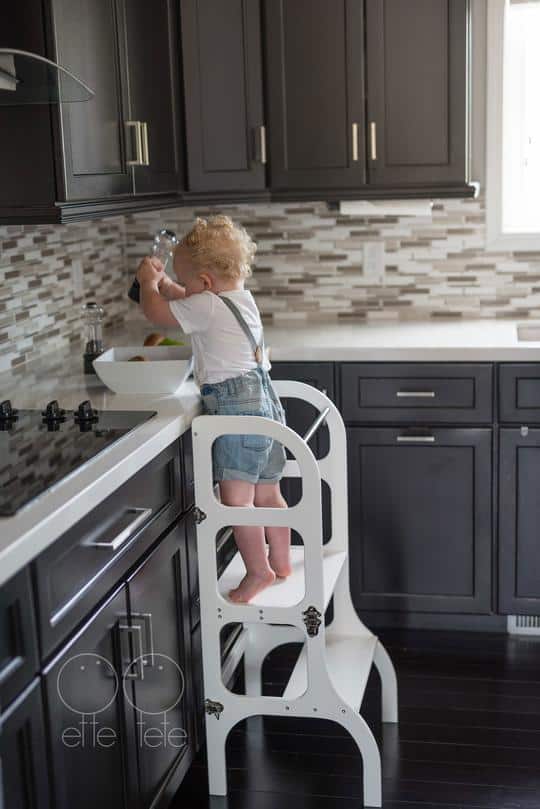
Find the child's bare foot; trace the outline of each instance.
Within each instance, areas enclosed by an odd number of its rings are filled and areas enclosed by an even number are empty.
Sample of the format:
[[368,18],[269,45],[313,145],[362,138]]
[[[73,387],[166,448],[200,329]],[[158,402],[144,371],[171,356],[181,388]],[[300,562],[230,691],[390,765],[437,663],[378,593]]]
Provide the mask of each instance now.
[[287,578],[292,572],[292,567],[289,560],[278,562],[270,555],[269,558],[269,564],[272,569],[276,575],[277,578]]
[[288,537],[284,537],[286,538],[270,541],[269,546],[268,563],[278,578],[287,578],[292,573],[292,568],[290,558],[290,541]]
[[275,581],[276,575],[273,570],[269,569],[266,573],[257,575],[251,574],[246,574],[245,576],[237,587],[229,591],[228,595],[231,600],[236,603],[247,603],[260,592],[268,587]]

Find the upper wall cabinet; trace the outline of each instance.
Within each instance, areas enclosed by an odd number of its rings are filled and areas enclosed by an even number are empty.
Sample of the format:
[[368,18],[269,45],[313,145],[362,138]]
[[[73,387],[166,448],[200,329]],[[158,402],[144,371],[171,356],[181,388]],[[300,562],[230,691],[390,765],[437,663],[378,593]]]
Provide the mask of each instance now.
[[86,79],[95,91],[95,97],[88,102],[61,105],[61,124],[64,148],[66,200],[100,198],[117,194],[176,192],[179,186],[178,107],[178,90],[177,22],[174,0],[97,0],[90,4],[84,0],[52,0],[57,60]]
[[265,4],[265,18],[269,153],[271,187],[276,190],[317,189],[362,187],[365,181],[363,62],[363,3],[357,0],[268,0]]
[[[78,75],[94,90],[95,96],[87,101],[48,105],[0,106],[0,168],[3,181],[0,185],[0,221],[59,221],[158,206],[178,202],[178,191],[182,184],[181,163],[179,88],[180,79],[178,17],[175,0],[95,0],[91,4],[85,0],[21,0],[6,11],[7,22],[0,32],[0,46],[26,49],[50,57]],[[28,171],[29,165],[35,170],[33,180]]]
[[366,81],[367,87],[368,181],[370,186],[396,188],[410,186],[465,186],[468,172],[467,145],[467,104],[468,8],[465,0],[366,0]]
[[265,164],[266,158],[262,87],[260,0],[181,0],[181,20],[188,165],[188,186],[190,191],[239,191],[264,189],[266,185]]

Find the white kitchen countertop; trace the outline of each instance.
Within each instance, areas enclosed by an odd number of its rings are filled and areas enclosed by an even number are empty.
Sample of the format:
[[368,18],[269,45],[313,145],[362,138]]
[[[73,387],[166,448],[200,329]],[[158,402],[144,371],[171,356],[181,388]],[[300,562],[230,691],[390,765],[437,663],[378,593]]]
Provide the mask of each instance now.
[[[12,372],[0,374],[0,399],[10,398],[14,406],[20,408],[41,408],[54,397],[69,410],[88,397],[97,409],[157,410],[157,416],[144,423],[11,517],[0,519],[0,585],[26,564],[190,427],[192,419],[200,412],[200,398],[196,384],[188,381],[178,396],[156,399],[150,396],[121,396],[112,393],[95,377],[82,374],[82,350],[78,344],[72,350],[51,354],[20,367]],[[540,361],[540,340],[519,342],[515,320],[434,320],[427,321],[301,325],[287,324],[265,328],[265,339],[274,361]],[[133,323],[119,331],[106,334],[107,345],[140,345],[152,328],[142,323]],[[530,328],[534,324],[521,321]]]
[[[0,374],[0,399],[11,399],[13,406],[21,409],[43,407],[54,397],[66,409],[74,408],[84,399],[89,399],[98,410],[155,410],[158,414],[139,426],[23,508],[12,517],[0,517],[0,585],[6,581],[164,449],[188,430],[194,417],[200,412],[200,398],[197,386],[191,380],[185,384],[178,395],[157,399],[151,396],[127,396],[113,394],[95,376],[82,374],[82,350],[77,345],[76,350],[47,356],[12,372]],[[142,344],[143,336],[152,329],[144,329],[135,344]],[[124,335],[117,342],[127,342]]]
[[[284,325],[265,328],[265,343],[271,347],[270,358],[275,361],[433,361],[492,361],[540,361],[540,322],[507,320],[443,320],[435,319],[428,321],[386,321],[372,324],[352,323],[334,324]],[[530,330],[536,327],[535,341],[518,341],[518,324]]]

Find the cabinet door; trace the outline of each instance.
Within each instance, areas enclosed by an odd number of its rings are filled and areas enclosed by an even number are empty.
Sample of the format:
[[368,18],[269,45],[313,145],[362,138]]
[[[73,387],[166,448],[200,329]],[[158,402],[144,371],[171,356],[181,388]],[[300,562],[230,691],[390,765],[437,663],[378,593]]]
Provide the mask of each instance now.
[[499,498],[499,612],[509,614],[529,614],[538,615],[540,611],[540,560],[538,536],[538,527],[540,523],[540,499],[538,495],[538,482],[540,478],[540,429],[500,429]]
[[40,678],[36,678],[0,718],[0,759],[1,763],[0,782],[0,805],[8,809],[49,809],[49,790]]
[[279,189],[343,188],[361,186],[365,183],[363,88],[363,1],[358,0],[269,0],[265,4],[265,20],[269,153],[271,188]]
[[172,530],[128,581],[131,624],[140,627],[142,665],[134,665],[134,704],[136,708],[141,805],[148,808],[162,787],[169,789],[167,782],[174,769],[174,778],[178,780],[177,766],[189,763],[192,742],[189,732],[189,717],[185,688],[188,662],[186,653],[185,638],[189,638],[189,597],[185,548],[185,528],[183,520]]
[[[117,809],[130,809],[137,804],[136,750],[127,748],[127,740],[133,735],[125,732],[123,705],[125,691],[131,687],[131,680],[122,680],[122,664],[119,658],[119,628],[127,623],[125,587],[121,587],[92,618],[74,639],[45,670],[45,681],[49,720],[49,743],[51,755],[55,809],[94,809],[98,807],[113,806]],[[123,629],[124,641],[129,636]]]
[[38,643],[34,617],[34,604],[31,585],[30,568],[26,567],[18,573],[0,588],[0,705],[5,708],[23,689],[39,669]]
[[126,0],[126,34],[130,105],[130,119],[143,122],[148,150],[149,166],[133,166],[135,193],[177,192],[181,184],[179,130],[180,119],[179,100],[179,63],[178,42],[179,38],[178,17],[174,0]]
[[59,62],[80,77],[94,90],[95,96],[87,102],[63,104],[61,108],[62,139],[64,152],[64,171],[65,195],[67,200],[101,198],[133,192],[131,171],[127,164],[125,122],[128,107],[126,94],[125,51],[119,32],[124,26],[122,0],[52,0],[56,54]]
[[467,127],[467,69],[468,5],[466,0],[366,0],[368,179],[370,185],[414,185],[463,184],[467,181],[466,135]]
[[261,148],[264,131],[262,92],[260,0],[181,0],[182,41],[186,116],[189,190],[194,191],[251,190],[262,189],[266,185],[264,159]]
[[[272,364],[271,375],[274,380],[292,380],[305,383],[326,392],[330,399],[334,399],[334,363],[292,362],[277,362]],[[317,412],[310,404],[302,400],[285,398],[283,402],[286,414],[287,425],[303,436],[317,417]],[[309,445],[317,458],[322,457],[327,454],[329,447],[329,438],[327,426],[322,425],[316,433],[310,440]],[[331,526],[330,522],[331,512],[330,493],[328,488],[323,482],[322,493],[323,515],[323,540],[327,542],[330,538]],[[283,495],[288,503],[292,505],[299,501],[301,486],[299,479],[295,478],[283,479],[281,486]]]
[[408,429],[348,428],[349,470],[351,593],[358,610],[391,610],[417,612],[443,612],[488,613],[491,607],[492,469],[492,430],[479,428],[418,430]]

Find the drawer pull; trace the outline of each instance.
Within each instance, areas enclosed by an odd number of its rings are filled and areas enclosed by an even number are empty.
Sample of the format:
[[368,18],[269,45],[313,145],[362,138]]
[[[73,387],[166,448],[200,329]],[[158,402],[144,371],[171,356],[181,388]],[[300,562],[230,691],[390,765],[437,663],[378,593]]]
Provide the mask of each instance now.
[[435,436],[431,435],[397,435],[397,441],[401,443],[435,443]]
[[135,625],[131,626],[123,624],[119,624],[120,638],[123,638],[122,632],[133,633],[136,635],[139,649],[139,655],[133,658],[130,653],[125,652],[123,655],[123,661],[128,661],[128,664],[123,674],[124,679],[135,679],[144,680],[144,654],[142,638],[142,630],[140,625]]
[[435,398],[436,394],[434,391],[400,391],[402,390],[396,392],[396,398]]
[[126,525],[110,540],[105,541],[97,540],[90,540],[84,543],[89,547],[102,548],[108,550],[116,551],[122,545],[131,538],[139,526],[147,520],[152,515],[152,508],[130,508],[125,511],[123,516],[130,515],[134,515],[133,519]]

